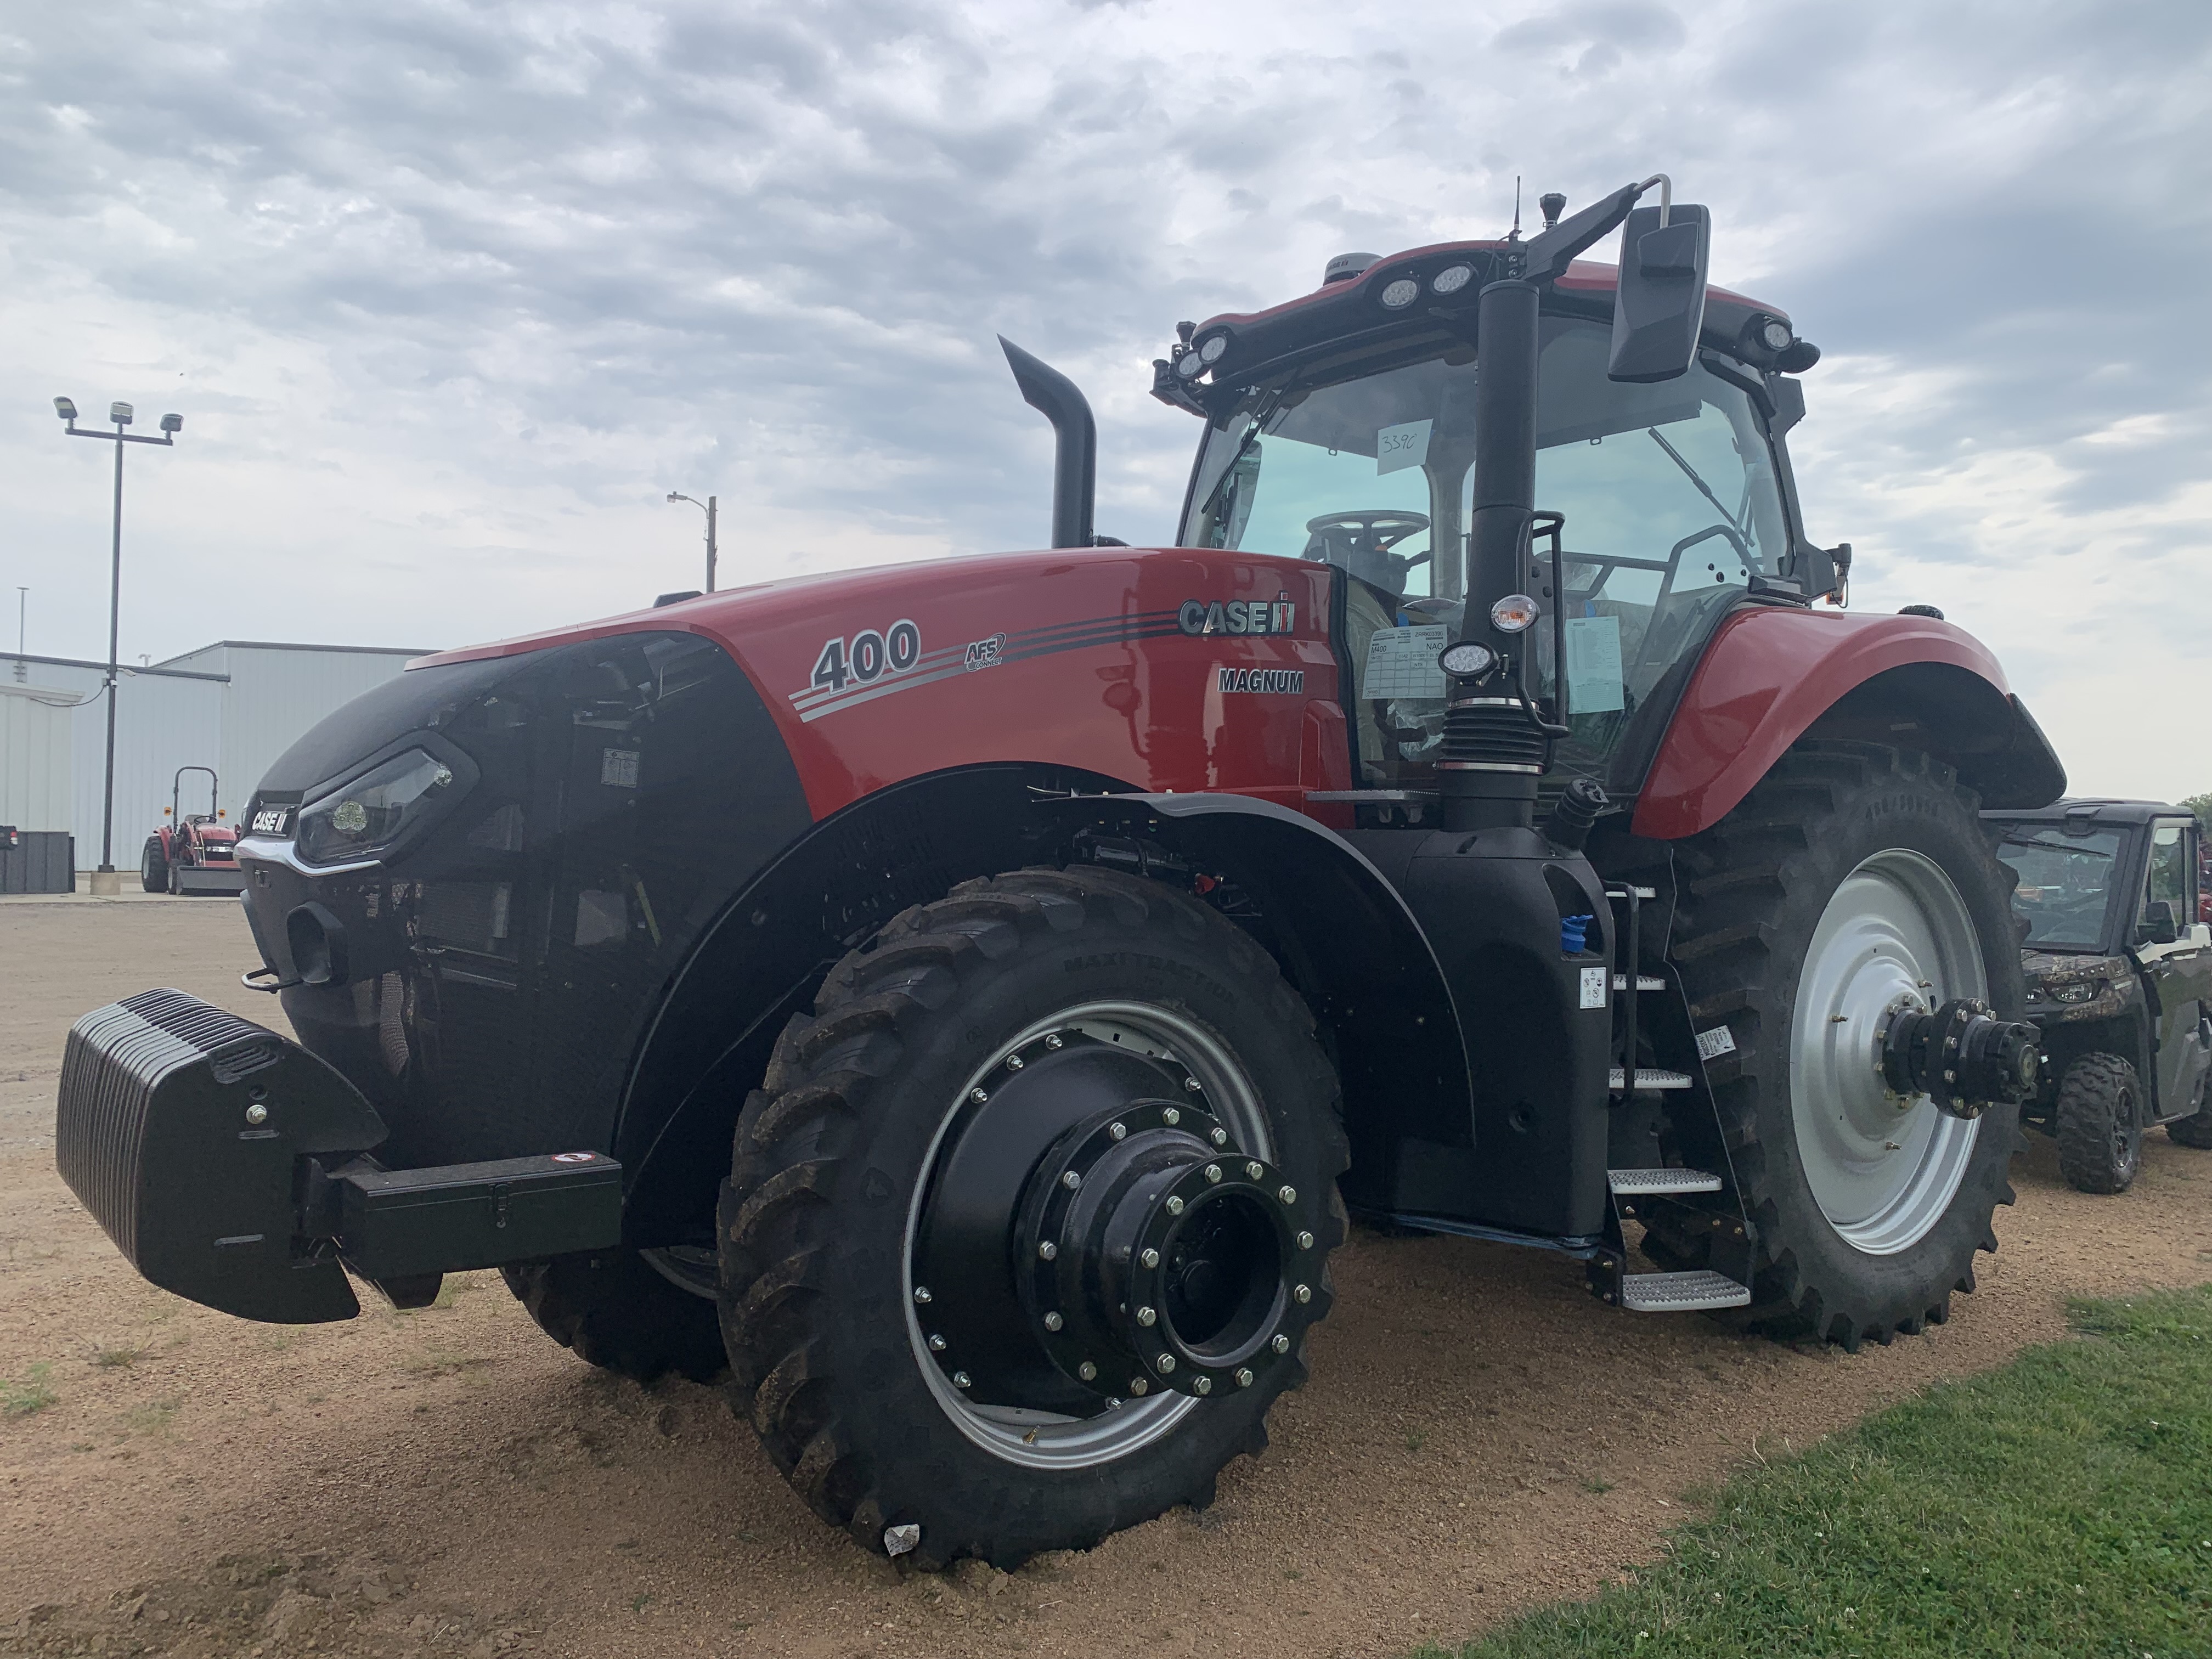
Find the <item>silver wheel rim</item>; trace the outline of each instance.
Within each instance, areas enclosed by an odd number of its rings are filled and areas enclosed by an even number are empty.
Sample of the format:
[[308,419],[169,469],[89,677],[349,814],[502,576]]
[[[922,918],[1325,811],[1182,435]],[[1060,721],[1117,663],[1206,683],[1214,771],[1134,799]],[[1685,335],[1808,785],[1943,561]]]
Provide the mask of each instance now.
[[1866,859],[1838,885],[1816,927],[1799,984],[1790,1047],[1790,1094],[1797,1148],[1808,1187],[1837,1235],[1862,1253],[1882,1256],[1908,1249],[1926,1237],[1947,1212],[1970,1163],[1980,1124],[1942,1114],[1924,1094],[1903,1103],[1889,1093],[1878,1067],[1880,1035],[1891,1009],[1905,1002],[1929,1010],[1954,997],[1986,997],[1987,987],[1978,934],[1961,895],[1941,866],[1917,853],[1892,848]]
[[1000,1045],[955,1093],[939,1121],[910,1201],[905,1229],[902,1274],[911,1352],[921,1376],[948,1418],[975,1443],[1005,1462],[1032,1468],[1067,1470],[1097,1466],[1129,1455],[1170,1433],[1188,1413],[1204,1403],[1185,1394],[1165,1394],[1131,1400],[1091,1419],[976,1403],[952,1387],[930,1352],[915,1302],[912,1264],[917,1243],[922,1206],[943,1141],[961,1101],[999,1066],[1007,1054],[1050,1032],[1077,1029],[1100,1041],[1112,1042],[1178,1062],[1202,1084],[1206,1099],[1243,1149],[1272,1162],[1276,1155],[1266,1114],[1256,1088],[1223,1039],[1194,1019],[1164,1008],[1139,1002],[1096,1001],[1075,1005],[1032,1024]]

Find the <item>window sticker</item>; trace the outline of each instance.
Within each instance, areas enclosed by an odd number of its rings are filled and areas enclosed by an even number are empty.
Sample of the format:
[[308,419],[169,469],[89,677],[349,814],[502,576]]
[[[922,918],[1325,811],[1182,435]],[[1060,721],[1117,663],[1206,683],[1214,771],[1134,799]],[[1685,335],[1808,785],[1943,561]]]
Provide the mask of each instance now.
[[1425,464],[1433,422],[1430,418],[1380,428],[1377,434],[1377,476]]
[[1610,616],[1566,618],[1565,624],[1568,708],[1574,715],[1624,709],[1625,705],[1622,658],[1618,619]]
[[1449,630],[1444,625],[1420,625],[1377,629],[1370,637],[1358,695],[1366,699],[1443,699],[1446,694],[1445,677],[1437,660],[1448,641]]

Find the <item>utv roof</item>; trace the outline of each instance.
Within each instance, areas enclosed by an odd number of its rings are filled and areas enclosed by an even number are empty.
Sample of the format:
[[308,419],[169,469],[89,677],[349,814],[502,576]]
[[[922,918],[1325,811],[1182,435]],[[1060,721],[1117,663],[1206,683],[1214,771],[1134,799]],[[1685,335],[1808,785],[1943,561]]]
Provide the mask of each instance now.
[[[1217,314],[1194,330],[1193,341],[1204,347],[1212,337],[1225,336],[1225,343],[1208,361],[1216,384],[1227,384],[1322,346],[1402,330],[1407,324],[1472,327],[1479,291],[1497,272],[1506,241],[1462,241],[1427,246],[1379,258],[1357,275],[1328,282],[1308,294],[1255,313]],[[1765,371],[1784,367],[1762,336],[1768,322],[1790,323],[1787,312],[1715,285],[1709,289],[1700,341]],[[1546,309],[1610,318],[1618,281],[1617,265],[1577,260],[1553,286]],[[1394,306],[1384,303],[1385,293],[1407,278],[1416,283],[1419,299]],[[1462,265],[1468,272],[1444,294],[1437,293],[1436,277]],[[1803,346],[1790,368],[1807,367],[1818,351]]]
[[2081,823],[2127,827],[2143,825],[2156,818],[2191,816],[2186,808],[2158,801],[2100,798],[2069,798],[2032,811],[1992,809],[1981,813],[1984,820],[2013,823],[2063,823],[2070,820]]

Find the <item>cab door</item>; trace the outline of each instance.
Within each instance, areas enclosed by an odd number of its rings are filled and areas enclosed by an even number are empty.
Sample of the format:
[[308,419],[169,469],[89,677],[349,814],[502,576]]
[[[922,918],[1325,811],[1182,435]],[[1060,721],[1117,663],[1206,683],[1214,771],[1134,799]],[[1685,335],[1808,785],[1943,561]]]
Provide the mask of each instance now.
[[[2196,1109],[2197,1092],[2212,1058],[2207,1052],[2205,1025],[2208,1009],[2212,1009],[2212,927],[2198,920],[2197,827],[2193,818],[2154,820],[2147,876],[2136,919],[2135,954],[2142,969],[2155,1020],[2156,1115],[2161,1120],[2191,1113]],[[2153,921],[2153,916],[2172,918],[2172,938],[2162,942],[2154,935],[2166,930]]]

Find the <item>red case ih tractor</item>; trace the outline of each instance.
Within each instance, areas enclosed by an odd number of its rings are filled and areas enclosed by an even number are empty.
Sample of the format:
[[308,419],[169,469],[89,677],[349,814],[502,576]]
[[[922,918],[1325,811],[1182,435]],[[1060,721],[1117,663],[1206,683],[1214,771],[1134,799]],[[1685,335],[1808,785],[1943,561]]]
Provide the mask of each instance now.
[[[179,767],[173,780],[173,805],[164,815],[168,821],[149,835],[142,852],[142,888],[149,893],[236,895],[243,890],[246,878],[235,860],[236,830],[224,823],[218,803],[219,781],[214,769],[204,767]],[[186,814],[181,805],[181,779],[187,773],[204,773],[210,779],[210,804],[208,814]]]
[[[1816,611],[1848,571],[1803,533],[1784,443],[1814,351],[1776,307],[1707,287],[1705,210],[1644,198],[1647,180],[1532,236],[1339,260],[1322,289],[1271,310],[1182,326],[1154,390],[1203,425],[1177,546],[1135,550],[1093,534],[1091,418],[1070,382],[1009,346],[1018,385],[1058,431],[1053,550],[785,580],[426,659],[320,724],[269,771],[240,848],[252,932],[298,1042],[160,990],[85,1016],[61,1081],[58,1160],[76,1191],[154,1282],[249,1318],[307,1322],[354,1314],[348,1271],[404,1305],[426,1301],[445,1272],[495,1265],[544,1329],[592,1364],[636,1377],[730,1375],[733,1401],[809,1504],[868,1547],[931,1563],[1077,1546],[1212,1492],[1222,1463],[1253,1449],[1332,1297],[1328,1259],[1353,1216],[1562,1253],[1624,1310],[1696,1310],[1851,1347],[1942,1321],[1990,1234],[2037,1063],[2008,890],[1975,813],[2056,798],[2063,770],[1985,648],[1940,618]],[[1572,258],[1624,223],[1618,270]]]

